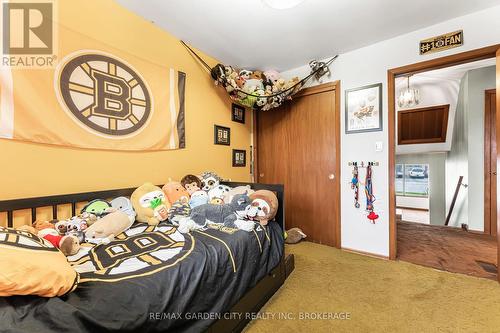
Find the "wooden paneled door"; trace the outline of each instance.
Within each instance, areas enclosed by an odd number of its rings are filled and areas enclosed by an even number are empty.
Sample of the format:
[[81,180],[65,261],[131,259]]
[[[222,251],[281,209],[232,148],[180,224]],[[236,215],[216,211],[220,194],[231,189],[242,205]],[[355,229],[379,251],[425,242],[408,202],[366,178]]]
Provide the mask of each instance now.
[[496,89],[485,90],[485,136],[484,149],[485,177],[484,181],[485,187],[484,200],[485,198],[484,219],[484,233],[496,236],[497,234],[497,155],[496,132]]
[[279,108],[257,113],[256,128],[257,180],[261,183],[282,183],[285,187],[285,204],[286,228],[300,227],[307,236],[307,240],[327,245],[340,247],[340,138],[339,81],[302,90],[292,101]]

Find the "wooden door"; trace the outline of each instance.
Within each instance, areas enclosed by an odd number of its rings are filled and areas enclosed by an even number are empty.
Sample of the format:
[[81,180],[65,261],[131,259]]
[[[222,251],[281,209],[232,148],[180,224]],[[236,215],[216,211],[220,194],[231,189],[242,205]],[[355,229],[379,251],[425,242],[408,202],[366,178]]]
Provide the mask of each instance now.
[[497,154],[496,131],[496,89],[485,90],[485,153],[485,207],[484,212],[485,216],[484,221],[484,233],[496,236],[497,232]]
[[340,148],[339,83],[335,82],[305,89],[290,102],[286,103],[280,108],[257,114],[257,174],[259,183],[282,183],[285,187],[285,212],[287,228],[300,227],[307,236],[307,240],[327,245],[340,247],[340,180],[339,176]]

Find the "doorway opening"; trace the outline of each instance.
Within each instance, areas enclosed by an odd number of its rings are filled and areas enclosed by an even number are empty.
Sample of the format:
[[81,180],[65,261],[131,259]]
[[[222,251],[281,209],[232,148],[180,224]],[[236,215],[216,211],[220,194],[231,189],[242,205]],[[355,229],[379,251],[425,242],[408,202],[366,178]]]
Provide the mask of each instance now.
[[498,280],[498,232],[496,178],[497,145],[496,128],[500,123],[496,116],[496,76],[498,70],[496,56],[498,45],[390,70],[388,74],[389,86],[390,193],[390,258],[403,260],[439,269]]

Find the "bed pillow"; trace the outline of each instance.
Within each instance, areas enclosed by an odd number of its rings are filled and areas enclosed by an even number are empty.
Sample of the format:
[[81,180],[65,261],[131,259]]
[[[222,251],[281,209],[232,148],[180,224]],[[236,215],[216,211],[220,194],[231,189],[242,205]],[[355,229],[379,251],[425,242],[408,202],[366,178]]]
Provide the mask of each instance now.
[[24,231],[0,227],[0,296],[27,295],[35,295],[47,297],[61,296],[76,289],[79,277],[77,272],[71,267],[66,258],[59,250],[43,239],[38,237],[31,233]]

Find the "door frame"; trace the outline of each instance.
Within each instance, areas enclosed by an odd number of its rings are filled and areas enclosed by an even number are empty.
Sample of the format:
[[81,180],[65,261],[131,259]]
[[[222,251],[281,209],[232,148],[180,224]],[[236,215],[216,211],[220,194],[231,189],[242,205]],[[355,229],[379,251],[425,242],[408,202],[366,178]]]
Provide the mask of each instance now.
[[[497,108],[500,107],[500,98],[498,94],[500,90],[500,61],[498,57],[500,56],[500,44],[494,45],[460,53],[433,59],[399,67],[395,68],[389,69],[387,73],[388,89],[388,94],[389,162],[389,258],[395,261],[397,253],[396,197],[395,190],[395,150],[396,146],[395,135],[395,118],[396,114],[395,107],[395,78],[403,76],[438,69],[471,62],[496,57],[497,61],[496,67],[497,83]],[[500,219],[500,214],[497,214],[497,230],[499,230],[497,238],[497,248],[498,252],[497,267],[499,268],[498,279],[500,282],[500,249]],[[497,130],[500,134],[500,116],[496,122]],[[497,135],[497,144],[500,148],[500,135]],[[499,196],[497,196],[497,207],[500,207]],[[500,154],[497,154],[497,161],[500,162]],[[499,183],[500,177],[498,177],[497,184]]]
[[[337,145],[336,149],[335,164],[336,173],[334,184],[338,196],[336,203],[338,206],[337,213],[335,219],[335,247],[341,249],[341,185],[340,187],[341,180],[341,160],[341,143],[340,126],[341,112],[340,107],[341,85],[339,80],[330,82],[302,89],[297,93],[289,103],[293,103],[293,99],[299,98],[305,96],[335,90],[335,101],[334,99],[336,113],[333,126],[335,130],[335,138]],[[258,148],[258,116],[259,112],[254,110],[253,113],[253,128],[252,132],[253,138],[253,171],[255,182],[258,182],[259,177]],[[273,112],[271,109],[265,112]]]
[[485,91],[485,118],[484,125],[485,123],[484,132],[484,178],[484,234],[491,234],[491,203],[493,198],[491,198],[491,163],[492,159],[490,155],[491,151],[491,128],[492,128],[490,119],[491,111],[491,95],[496,93],[496,89],[489,89]]

